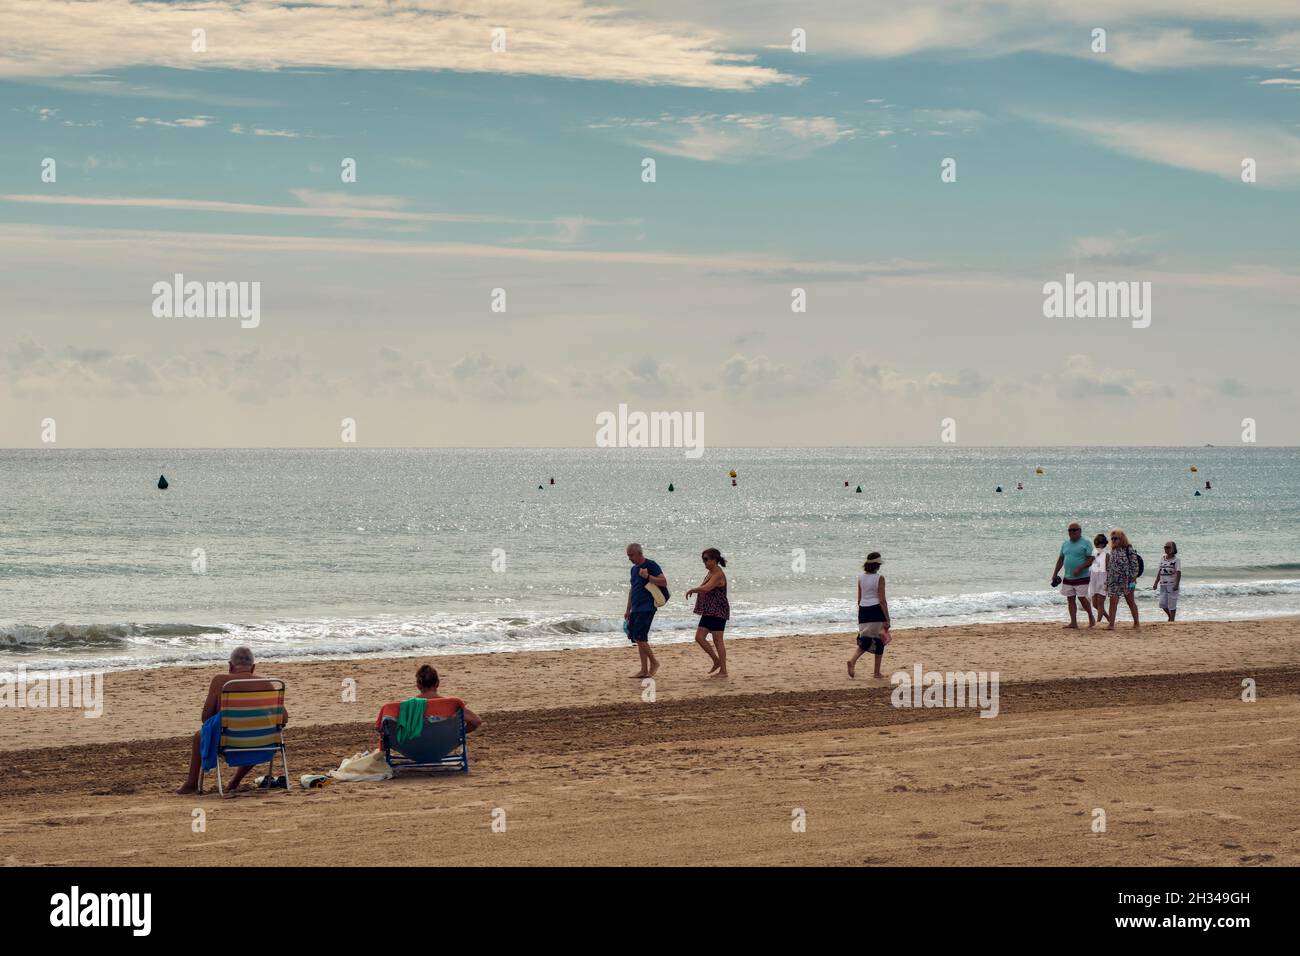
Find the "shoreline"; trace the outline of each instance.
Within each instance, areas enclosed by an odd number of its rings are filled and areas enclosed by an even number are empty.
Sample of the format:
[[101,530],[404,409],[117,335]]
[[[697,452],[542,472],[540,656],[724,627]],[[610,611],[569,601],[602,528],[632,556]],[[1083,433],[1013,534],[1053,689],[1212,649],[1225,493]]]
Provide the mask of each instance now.
[[[459,658],[605,651],[625,645],[625,637],[617,632],[599,633],[601,643],[557,648],[525,648],[484,650],[462,647],[439,649],[430,648],[392,653],[380,650],[346,651],[284,655],[268,654],[257,658],[268,664],[291,666],[315,664],[334,664],[351,661],[385,661],[421,657],[455,659]],[[69,672],[76,674],[112,674],[141,673],[225,666],[224,656],[203,660],[181,660],[112,665],[105,667],[73,667],[68,664],[34,666],[20,660],[0,664],[0,675],[15,674],[20,666],[29,675]],[[991,622],[956,622],[949,624],[929,624],[894,627],[893,634],[1010,628],[1058,627],[1056,618],[1049,620],[1022,620]],[[1239,617],[1190,618],[1178,620],[1175,624],[1220,625],[1261,622],[1300,621],[1300,612],[1286,610]],[[854,631],[815,630],[776,634],[743,634],[728,632],[725,640],[741,642],[833,637],[852,640]],[[652,646],[675,646],[694,643],[693,631],[662,628],[652,632]],[[1144,603],[1141,610],[1148,615],[1143,628],[1167,626],[1166,622],[1154,620],[1155,605]],[[1129,626],[1122,615],[1119,631]],[[1063,603],[1059,620],[1066,620]],[[1121,604],[1120,612],[1127,613]]]
[[[1300,661],[1300,616],[1219,622],[1147,623],[1135,635],[1123,620],[1116,630],[1067,630],[1060,624],[1029,623],[898,629],[882,664],[886,676],[917,664],[940,671],[999,671],[1002,682],[1189,672],[1234,667],[1282,666]],[[431,662],[442,675],[444,692],[462,697],[479,713],[627,703],[640,698],[639,682],[628,678],[637,667],[634,647],[621,635],[607,647],[444,655],[419,653],[306,661],[259,659],[257,674],[285,679],[292,728],[370,721],[384,703],[410,696],[417,664]],[[709,698],[731,694],[831,690],[872,683],[870,657],[860,660],[858,677],[850,681],[843,665],[855,647],[852,631],[727,640],[730,677],[724,681],[706,678],[708,660],[692,640],[652,643],[665,665],[656,678],[660,699]],[[138,739],[143,714],[151,726],[187,728],[196,722],[209,678],[226,670],[224,661],[105,672],[103,679],[103,715],[89,720],[76,710],[0,708],[0,752],[27,749],[54,738],[73,745]],[[346,682],[354,682],[354,701],[343,700]]]

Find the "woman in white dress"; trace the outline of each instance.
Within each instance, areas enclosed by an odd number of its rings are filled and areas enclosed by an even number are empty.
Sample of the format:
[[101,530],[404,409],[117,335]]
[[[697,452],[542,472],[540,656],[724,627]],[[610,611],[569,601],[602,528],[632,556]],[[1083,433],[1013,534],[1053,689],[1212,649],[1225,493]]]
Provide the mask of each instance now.
[[1104,550],[1107,544],[1107,535],[1098,533],[1094,538],[1095,554],[1090,567],[1088,594],[1090,600],[1098,616],[1098,620],[1109,620],[1105,607],[1106,601],[1106,571],[1107,555]]

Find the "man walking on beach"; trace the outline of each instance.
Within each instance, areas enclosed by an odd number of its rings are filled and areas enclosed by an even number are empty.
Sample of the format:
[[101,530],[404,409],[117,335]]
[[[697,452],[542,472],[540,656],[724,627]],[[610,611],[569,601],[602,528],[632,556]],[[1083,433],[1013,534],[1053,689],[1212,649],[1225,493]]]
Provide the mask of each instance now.
[[1070,621],[1066,629],[1078,629],[1077,608],[1081,604],[1088,615],[1089,629],[1096,625],[1089,597],[1090,567],[1095,557],[1091,543],[1083,536],[1079,521],[1072,521],[1068,526],[1068,539],[1063,542],[1053,571],[1052,586],[1060,585],[1060,590],[1067,598]]
[[659,663],[649,647],[649,631],[657,609],[652,594],[647,588],[648,583],[663,589],[667,587],[666,577],[657,563],[644,555],[641,544],[633,543],[627,546],[626,553],[632,565],[630,576],[630,586],[625,616],[629,640],[637,647],[640,658],[640,673],[631,676],[638,678],[653,677],[659,668]]

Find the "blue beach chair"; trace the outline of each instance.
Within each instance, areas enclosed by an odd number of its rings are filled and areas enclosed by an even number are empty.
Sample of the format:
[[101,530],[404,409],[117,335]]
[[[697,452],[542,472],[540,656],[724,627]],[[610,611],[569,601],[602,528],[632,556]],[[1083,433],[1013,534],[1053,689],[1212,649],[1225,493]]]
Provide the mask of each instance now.
[[381,738],[386,760],[396,773],[405,770],[451,770],[468,773],[469,765],[464,714],[461,709],[449,717],[426,716],[420,736],[397,743],[397,719],[385,716],[381,723]]
[[[217,749],[216,770],[219,794],[224,796],[221,772],[222,758],[229,767],[253,766],[268,762],[268,775],[273,776],[273,762],[277,753],[281,758],[286,783],[289,775],[283,729],[285,718],[284,700],[285,684],[282,680],[269,678],[233,679],[224,685],[220,698],[220,737]],[[201,771],[199,787],[201,793],[205,771]]]

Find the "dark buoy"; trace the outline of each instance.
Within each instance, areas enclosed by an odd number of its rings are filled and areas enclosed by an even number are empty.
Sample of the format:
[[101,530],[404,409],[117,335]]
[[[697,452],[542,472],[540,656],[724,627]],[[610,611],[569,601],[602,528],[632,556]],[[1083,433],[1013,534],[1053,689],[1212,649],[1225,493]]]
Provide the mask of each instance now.
[[1002,493],[1003,490],[1001,486],[997,486],[995,489],[996,494],[997,493]]
[[1194,496],[1201,496],[1201,492],[1198,490],[1194,492]]
[[1023,490],[1023,484],[1020,482],[1018,482],[1016,488],[1018,490]]
[[854,493],[862,493],[862,489],[860,485],[856,487],[856,492]]
[[157,484],[157,488],[160,490],[165,490],[170,486],[166,479],[164,475],[160,475]]
[[549,482],[550,486],[555,484],[555,480],[552,476],[552,478],[550,478]]
[[737,482],[735,478],[731,478],[731,484],[732,488],[737,486]]
[[543,486],[539,484],[538,486],[538,490],[543,490]]
[[674,486],[671,482],[669,486],[668,485],[668,490],[670,493],[674,491]]
[[1207,490],[1211,490],[1211,482],[1208,480],[1206,480],[1205,485],[1205,489]]
[[849,482],[847,481],[844,482],[844,487],[849,487]]

